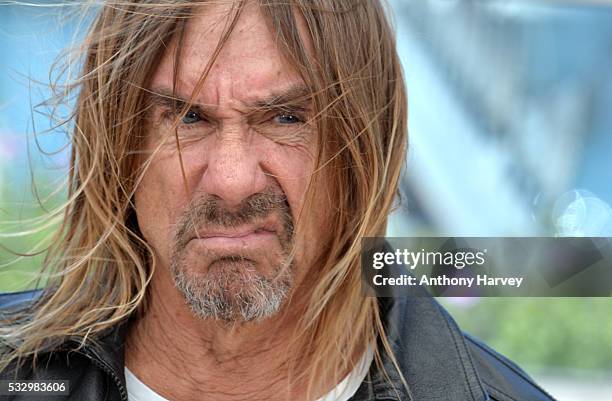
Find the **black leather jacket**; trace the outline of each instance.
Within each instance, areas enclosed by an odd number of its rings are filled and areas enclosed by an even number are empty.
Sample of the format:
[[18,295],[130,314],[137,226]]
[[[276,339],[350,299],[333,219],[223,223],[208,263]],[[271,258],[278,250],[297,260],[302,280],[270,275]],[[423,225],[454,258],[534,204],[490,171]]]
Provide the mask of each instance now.
[[[411,395],[404,388],[397,372],[387,358],[383,359],[392,382],[386,381],[373,362],[369,374],[353,397],[351,401],[380,400],[449,401],[537,401],[554,399],[534,383],[530,377],[513,363],[470,336],[463,334],[449,315],[434,299],[427,297],[409,297],[405,298],[380,298],[381,307],[384,313],[387,331],[397,359],[409,386]],[[19,372],[19,380],[69,380],[70,396],[0,396],[1,400],[33,400],[128,401],[125,382],[123,346],[126,333],[127,324],[121,324],[108,334],[100,338],[96,346],[88,345],[76,352],[68,343],[39,360],[36,371],[31,366]],[[0,313],[31,301],[38,292],[23,292],[0,295]],[[8,369],[0,374],[0,380],[15,379],[14,374]]]

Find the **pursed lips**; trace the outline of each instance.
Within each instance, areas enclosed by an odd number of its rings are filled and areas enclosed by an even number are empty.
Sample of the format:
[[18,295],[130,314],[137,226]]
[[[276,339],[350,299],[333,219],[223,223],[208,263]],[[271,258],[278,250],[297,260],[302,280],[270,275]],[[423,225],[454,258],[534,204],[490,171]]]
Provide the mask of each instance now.
[[213,231],[201,233],[196,233],[196,238],[200,239],[205,238],[219,237],[232,238],[236,238],[245,237],[251,234],[259,233],[264,231],[271,232],[270,230],[266,230],[262,228],[258,228],[254,229],[244,230],[222,231]]
[[251,246],[264,245],[263,242],[276,238],[277,231],[273,223],[266,224],[246,226],[230,228],[215,228],[211,229],[207,228],[199,230],[193,236],[190,241],[196,241],[209,248],[227,248]]

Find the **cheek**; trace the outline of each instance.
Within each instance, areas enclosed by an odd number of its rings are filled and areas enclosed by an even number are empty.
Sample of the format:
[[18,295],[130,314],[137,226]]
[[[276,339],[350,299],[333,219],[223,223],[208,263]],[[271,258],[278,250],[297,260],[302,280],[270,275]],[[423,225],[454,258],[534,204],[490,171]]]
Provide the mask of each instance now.
[[[294,222],[298,224],[298,228],[296,232],[297,258],[307,270],[311,268],[313,263],[321,254],[332,233],[330,229],[330,214],[334,208],[329,198],[328,181],[322,173],[314,173],[316,155],[314,151],[305,147],[301,148],[283,147],[275,149],[273,155],[270,159],[274,164],[270,163],[266,166],[273,174],[286,195],[293,214]],[[312,177],[312,198],[306,199],[306,193]]]
[[262,167],[276,180],[287,197],[295,223],[301,217],[303,202],[304,204],[304,197],[312,175],[314,166],[314,156],[312,151],[305,147],[292,147],[275,144],[267,150]]
[[146,241],[151,245],[162,260],[168,261],[170,253],[169,245],[172,241],[172,226],[177,216],[174,215],[184,201],[181,197],[184,197],[183,182],[180,172],[180,168],[171,161],[156,157],[149,166],[134,195],[136,212],[139,227]]

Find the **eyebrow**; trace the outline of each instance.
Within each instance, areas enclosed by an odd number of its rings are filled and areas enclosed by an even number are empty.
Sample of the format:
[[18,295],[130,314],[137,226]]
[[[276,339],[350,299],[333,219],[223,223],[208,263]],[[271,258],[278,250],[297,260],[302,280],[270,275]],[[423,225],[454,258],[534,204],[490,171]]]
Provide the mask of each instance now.
[[270,95],[253,103],[254,108],[275,108],[290,104],[310,104],[312,97],[312,92],[305,84],[294,84],[284,90]]
[[[252,110],[267,109],[278,109],[286,107],[297,107],[306,108],[310,105],[312,98],[312,92],[304,83],[297,83],[279,91],[273,92],[262,98],[246,102],[247,107]],[[179,94],[173,94],[173,90],[163,87],[146,90],[153,104],[159,104],[177,109],[180,109],[189,103],[189,98]],[[205,104],[192,102],[192,108],[205,114],[212,115],[217,106],[210,104]]]

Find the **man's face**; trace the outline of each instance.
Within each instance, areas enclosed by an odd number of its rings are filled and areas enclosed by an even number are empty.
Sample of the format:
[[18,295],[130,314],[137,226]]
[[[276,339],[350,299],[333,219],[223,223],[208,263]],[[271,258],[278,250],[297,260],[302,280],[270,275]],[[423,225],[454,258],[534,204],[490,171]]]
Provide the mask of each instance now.
[[[170,45],[155,72],[149,90],[160,95],[153,95],[148,120],[145,153],[154,157],[134,196],[139,226],[146,240],[153,248],[161,270],[154,279],[172,281],[183,294],[195,315],[228,321],[261,319],[276,314],[292,287],[301,282],[317,255],[318,245],[325,241],[322,235],[326,219],[321,211],[309,210],[299,217],[307,185],[312,173],[317,144],[314,126],[305,122],[312,114],[310,102],[304,101],[305,87],[299,76],[283,58],[257,6],[251,5],[244,10],[187,113],[180,114],[183,103],[172,99],[176,42]],[[223,30],[227,10],[222,6],[207,9],[188,23],[178,62],[180,69],[175,94],[177,98],[188,100],[213,53]],[[298,217],[307,219],[303,235],[297,236],[294,227]],[[179,117],[180,158],[172,125]],[[297,250],[294,258],[289,257],[294,243]],[[185,181],[181,170],[181,157],[184,168]]]

